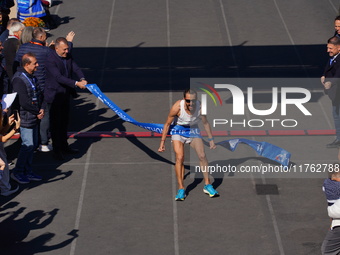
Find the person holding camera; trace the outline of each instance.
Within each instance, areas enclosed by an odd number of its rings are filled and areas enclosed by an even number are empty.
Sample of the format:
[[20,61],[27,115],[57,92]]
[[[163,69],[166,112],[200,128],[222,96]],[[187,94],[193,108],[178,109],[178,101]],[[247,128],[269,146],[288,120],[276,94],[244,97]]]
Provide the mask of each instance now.
[[[4,143],[8,141],[20,128],[20,117],[13,114],[6,120],[4,125],[4,118],[1,113],[0,118],[0,196],[8,196],[18,191],[20,186],[11,185],[10,182],[9,167],[7,159],[7,155],[4,148]],[[0,111],[1,109],[1,102],[0,104]],[[14,127],[11,129],[12,125]],[[6,109],[3,110],[6,111]]]

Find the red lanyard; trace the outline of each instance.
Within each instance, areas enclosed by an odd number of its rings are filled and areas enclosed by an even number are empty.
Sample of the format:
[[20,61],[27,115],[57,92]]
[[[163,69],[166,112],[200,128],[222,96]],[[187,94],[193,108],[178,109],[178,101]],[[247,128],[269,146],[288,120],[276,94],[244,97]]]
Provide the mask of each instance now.
[[40,45],[41,46],[45,46],[43,44],[36,42],[30,41],[31,44]]

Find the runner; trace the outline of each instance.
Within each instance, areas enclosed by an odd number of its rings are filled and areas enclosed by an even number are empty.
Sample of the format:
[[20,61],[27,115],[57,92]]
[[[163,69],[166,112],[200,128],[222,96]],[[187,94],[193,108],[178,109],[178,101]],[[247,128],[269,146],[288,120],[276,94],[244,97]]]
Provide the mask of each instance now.
[[[184,97],[182,100],[178,100],[172,107],[169,114],[163,129],[160,145],[158,152],[165,152],[165,141],[171,124],[175,124],[183,126],[189,126],[192,128],[196,128],[201,119],[208,136],[208,140],[210,145],[210,149],[215,149],[216,147],[212,134],[210,125],[205,116],[200,114],[200,103],[197,99],[197,92],[191,89],[184,90]],[[176,156],[175,169],[178,185],[178,192],[175,198],[176,201],[182,201],[186,198],[184,183],[184,144],[189,143],[196,152],[200,162],[200,166],[203,174],[205,185],[202,191],[211,197],[215,197],[219,195],[210,183],[209,175],[207,171],[208,167],[208,162],[205,153],[202,138],[198,137],[186,137],[179,135],[172,135],[171,139],[172,139],[173,146]]]

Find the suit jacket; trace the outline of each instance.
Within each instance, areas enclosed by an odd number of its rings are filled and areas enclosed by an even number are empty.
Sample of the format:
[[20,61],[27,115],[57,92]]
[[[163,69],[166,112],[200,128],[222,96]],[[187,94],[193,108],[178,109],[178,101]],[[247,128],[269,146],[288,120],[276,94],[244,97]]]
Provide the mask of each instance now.
[[330,89],[325,89],[325,93],[328,94],[328,95],[331,100],[333,105],[339,105],[340,103],[340,54],[332,61],[332,65],[329,60],[326,66],[325,70],[323,75],[326,77],[325,82],[329,81],[333,84],[332,85]]
[[69,100],[70,96],[74,92],[76,80],[72,78],[75,74],[79,79],[84,78],[84,74],[79,67],[73,60],[71,54],[68,54],[66,58],[61,58],[54,50],[50,52],[45,64],[46,75],[44,95],[46,103],[62,103],[66,100]]
[[3,53],[5,58],[6,68],[7,73],[10,78],[11,79],[12,79],[14,74],[13,71],[13,67],[15,56],[20,44],[18,39],[13,36],[14,37],[10,37],[3,43],[4,49],[4,53]]

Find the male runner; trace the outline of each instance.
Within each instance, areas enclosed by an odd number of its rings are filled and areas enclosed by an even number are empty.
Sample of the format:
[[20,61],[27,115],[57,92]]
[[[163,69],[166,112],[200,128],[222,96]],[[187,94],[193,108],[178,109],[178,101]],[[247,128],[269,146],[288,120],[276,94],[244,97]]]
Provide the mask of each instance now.
[[[208,136],[208,140],[210,144],[210,149],[215,149],[216,147],[212,134],[210,125],[206,117],[200,113],[200,103],[197,99],[197,92],[191,89],[184,90],[184,97],[182,100],[178,100],[172,107],[169,114],[163,129],[160,145],[158,152],[165,152],[165,141],[171,124],[175,124],[183,126],[187,126],[193,128],[197,128],[198,123],[201,119]],[[184,183],[184,144],[186,143],[190,144],[192,148],[194,148],[198,156],[200,162],[200,166],[203,174],[205,184],[203,191],[211,197],[214,197],[219,195],[210,183],[209,175],[207,171],[208,167],[208,162],[205,153],[202,138],[198,137],[186,137],[176,134],[171,137],[176,156],[175,169],[178,185],[178,192],[175,198],[176,201],[182,201],[186,198]]]

